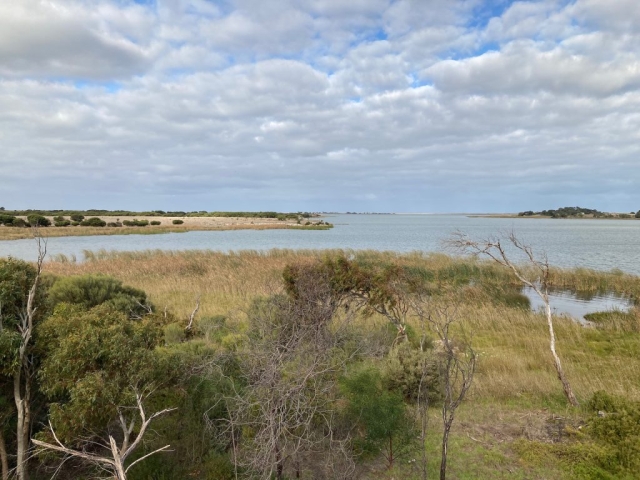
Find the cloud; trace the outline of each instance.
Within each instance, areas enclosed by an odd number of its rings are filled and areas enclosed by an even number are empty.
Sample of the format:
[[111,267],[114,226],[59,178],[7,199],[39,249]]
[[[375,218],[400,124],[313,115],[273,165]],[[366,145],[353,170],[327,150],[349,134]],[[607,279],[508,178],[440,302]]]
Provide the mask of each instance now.
[[0,190],[18,207],[54,206],[119,208],[336,210],[459,211],[551,208],[558,199],[573,199],[572,204],[591,204],[591,191],[611,195],[606,208],[637,209],[640,174],[635,167],[640,149],[640,43],[634,2],[556,1],[496,3],[475,1],[387,0],[361,1],[313,0],[270,2],[242,0],[214,3],[201,0],[164,0],[142,5],[122,0],[29,0],[0,5]]

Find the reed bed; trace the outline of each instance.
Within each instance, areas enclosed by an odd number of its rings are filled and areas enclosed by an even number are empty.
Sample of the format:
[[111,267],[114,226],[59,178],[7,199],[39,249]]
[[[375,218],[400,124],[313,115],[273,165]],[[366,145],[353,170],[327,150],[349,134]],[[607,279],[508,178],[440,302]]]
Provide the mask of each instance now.
[[[227,314],[242,321],[242,313],[257,296],[268,295],[281,290],[281,271],[288,263],[313,261],[329,255],[344,255],[364,263],[401,265],[432,272],[436,279],[449,282],[462,279],[467,289],[459,311],[481,359],[473,396],[491,402],[532,402],[539,405],[564,403],[549,352],[546,320],[538,313],[495,302],[478,284],[501,285],[507,287],[517,284],[507,271],[492,263],[431,253],[408,253],[342,250],[324,251],[302,250],[271,250],[231,252],[197,251],[85,252],[85,262],[79,263],[70,258],[59,257],[45,266],[46,272],[57,275],[74,275],[98,273],[114,276],[129,285],[145,290],[154,304],[161,308],[168,307],[180,317],[188,318],[198,296],[201,300],[200,318]],[[584,327],[566,318],[558,317],[556,321],[559,354],[577,395],[584,400],[600,389],[640,400],[640,334]],[[631,276],[582,270],[567,271],[554,270],[552,281],[564,288],[606,288],[635,295],[640,285],[640,278]]]

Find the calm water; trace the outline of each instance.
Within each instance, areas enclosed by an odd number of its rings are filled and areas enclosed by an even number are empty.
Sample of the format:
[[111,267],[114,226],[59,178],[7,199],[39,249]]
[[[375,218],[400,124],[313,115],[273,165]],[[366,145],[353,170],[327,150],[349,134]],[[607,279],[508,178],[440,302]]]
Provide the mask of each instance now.
[[[304,249],[331,249],[335,248],[388,250],[401,252],[416,251],[443,251],[442,241],[458,229],[478,239],[512,229],[538,252],[546,251],[551,264],[562,267],[580,266],[602,270],[618,269],[640,275],[640,221],[628,220],[575,220],[472,218],[460,215],[335,215],[326,218],[335,225],[334,229],[323,231],[269,230],[247,230],[192,232],[178,234],[75,237],[50,238],[48,244],[49,255],[59,254],[74,255],[81,261],[83,250],[109,250],[124,251],[154,249],[171,250],[209,249],[222,251],[237,250],[267,250],[275,248]],[[0,256],[10,256],[30,260],[36,257],[34,240],[0,241]]]
[[[580,296],[568,291],[557,292],[549,293],[549,300],[553,313],[557,315],[565,315],[577,320],[581,323],[588,323],[584,317],[586,314],[590,313],[615,310],[628,311],[633,305],[630,299],[612,294],[600,295],[602,294],[592,295],[588,297]],[[530,287],[526,287],[521,291],[530,299],[532,310],[537,311],[545,307],[544,303],[540,297]]]

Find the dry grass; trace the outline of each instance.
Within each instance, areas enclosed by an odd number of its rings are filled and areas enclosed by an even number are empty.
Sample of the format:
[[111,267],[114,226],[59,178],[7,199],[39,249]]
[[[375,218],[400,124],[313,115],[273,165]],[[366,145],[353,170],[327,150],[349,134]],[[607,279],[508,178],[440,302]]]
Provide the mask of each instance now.
[[[178,252],[159,251],[88,254],[88,262],[51,262],[45,265],[46,271],[58,275],[101,273],[113,276],[128,284],[145,290],[153,303],[162,308],[166,305],[178,315],[186,318],[193,308],[196,296],[201,295],[201,317],[230,313],[241,320],[243,311],[256,296],[269,294],[279,290],[281,271],[287,263],[315,260],[338,252],[274,250],[267,252],[248,251],[233,253],[202,251]],[[488,402],[530,402],[534,405],[563,404],[562,395],[551,360],[548,345],[548,333],[544,317],[532,312],[493,303],[480,295],[468,295],[460,311],[480,355],[480,368],[474,387],[473,396]],[[640,335],[585,328],[567,319],[557,318],[558,349],[568,376],[578,396],[583,399],[602,389],[640,400]],[[470,260],[455,259],[437,254],[402,254],[365,251],[340,253],[371,263],[394,263],[427,269],[448,275],[481,267],[486,278],[511,281],[498,266]],[[557,271],[554,278],[566,286],[602,284],[612,285],[621,290],[636,290],[640,280],[636,277],[578,271],[566,272]]]
[[[40,228],[40,234],[45,237],[82,236],[113,235],[182,233],[192,231],[208,231],[241,230],[295,229],[308,230],[322,230],[330,228],[325,226],[305,226],[284,222],[252,223],[248,222],[211,224],[201,223],[186,223],[182,225],[166,225],[139,227],[87,227],[77,226]],[[33,238],[32,229],[0,226],[0,240],[15,240]]]

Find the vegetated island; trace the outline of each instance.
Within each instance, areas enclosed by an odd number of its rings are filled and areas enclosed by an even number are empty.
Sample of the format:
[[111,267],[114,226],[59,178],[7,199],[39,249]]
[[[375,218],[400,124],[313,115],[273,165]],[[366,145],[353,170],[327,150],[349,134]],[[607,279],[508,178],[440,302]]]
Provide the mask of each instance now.
[[40,233],[46,237],[73,236],[177,233],[198,230],[277,229],[326,230],[332,228],[332,224],[318,218],[319,214],[306,212],[284,213],[267,211],[263,212],[181,211],[167,211],[159,210],[138,212],[121,210],[114,211],[93,209],[87,210],[7,210],[0,206],[0,240],[13,240],[32,237],[31,227],[42,229]]
[[594,209],[579,207],[563,207],[558,209],[544,210],[536,212],[531,210],[520,212],[516,214],[493,214],[471,215],[469,217],[483,217],[506,218],[524,217],[525,218],[553,218],[576,219],[640,219],[640,210],[637,212],[624,213],[604,212]]

